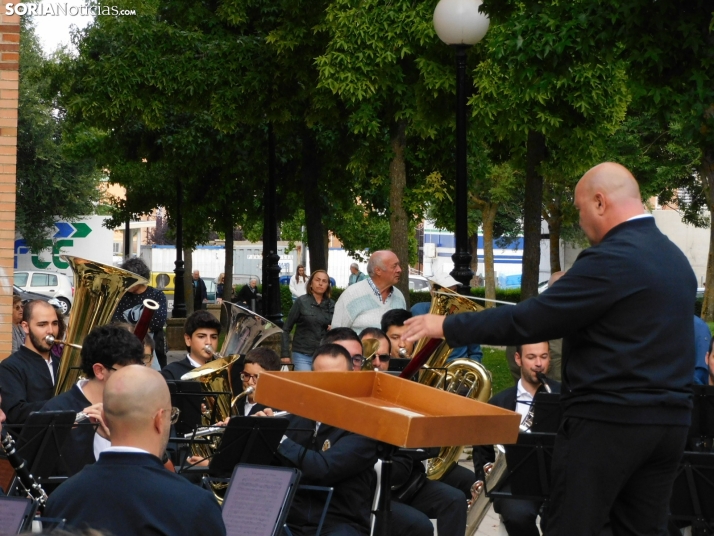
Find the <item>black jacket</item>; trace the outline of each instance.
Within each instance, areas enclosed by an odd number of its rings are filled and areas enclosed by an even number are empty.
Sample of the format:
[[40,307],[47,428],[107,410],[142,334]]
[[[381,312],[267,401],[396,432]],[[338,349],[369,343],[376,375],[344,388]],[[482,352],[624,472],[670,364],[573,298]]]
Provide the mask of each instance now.
[[[362,534],[369,534],[371,505],[376,481],[374,466],[377,460],[377,441],[327,425],[322,424],[315,435],[315,422],[301,417],[291,416],[290,427],[286,433],[287,437],[279,446],[278,451],[285,465],[297,468],[302,471],[301,484],[333,487],[334,491],[325,520],[325,528],[346,522]],[[312,534],[317,526],[326,497],[326,493],[302,490],[296,494],[288,519],[291,529],[295,526],[300,534]]]
[[332,299],[324,298],[319,305],[312,295],[307,294],[296,299],[290,311],[287,319],[283,327],[282,352],[282,357],[290,357],[289,347],[290,343],[290,333],[293,327],[296,326],[295,333],[292,340],[292,351],[311,356],[320,344],[322,339],[327,333],[327,328],[331,324],[335,303]]
[[85,467],[82,471],[59,486],[51,495],[43,514],[49,517],[66,519],[69,526],[78,527],[88,526],[117,536],[160,535],[173,536],[182,534],[200,536],[220,536],[226,533],[219,505],[211,493],[166,469],[158,458],[150,454],[134,453],[104,452],[95,464]]
[[[2,403],[2,409],[6,415],[6,423],[11,424],[23,424],[32,411],[39,411],[49,399],[53,397],[55,387],[47,363],[42,356],[23,345],[18,351],[11,355],[0,363],[0,387]],[[59,363],[59,359],[51,355],[54,377],[57,378]]]
[[657,229],[653,218],[642,218],[623,223],[610,230],[600,243],[581,252],[573,266],[558,282],[543,293],[513,306],[500,307],[477,313],[467,313],[445,317],[444,330],[448,344],[457,347],[473,342],[492,344],[531,343],[563,337],[563,384],[562,399],[564,415],[609,422],[640,424],[690,425],[691,417],[691,385],[694,372],[694,339],[692,318],[696,288],[696,278],[685,255]]
[[195,367],[189,361],[188,356],[182,360],[167,364],[160,372],[163,377],[167,380],[180,380],[183,375],[194,370]]
[[[81,424],[77,425],[72,429],[69,437],[62,446],[61,453],[62,458],[59,462],[57,474],[71,476],[77,473],[85,466],[95,462],[94,451],[94,440],[96,427],[86,420]],[[68,410],[79,412],[92,405],[76,384],[70,390],[51,399],[43,406],[42,411],[59,411]]]

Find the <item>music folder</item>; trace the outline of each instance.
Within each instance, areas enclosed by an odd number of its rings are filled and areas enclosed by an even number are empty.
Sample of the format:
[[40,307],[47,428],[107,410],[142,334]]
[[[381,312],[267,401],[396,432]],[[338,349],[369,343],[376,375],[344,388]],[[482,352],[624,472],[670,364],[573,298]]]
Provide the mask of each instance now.
[[29,498],[0,496],[0,536],[11,536],[19,534],[28,528],[34,515],[36,508],[35,502]]
[[227,536],[276,536],[281,533],[300,479],[300,471],[293,468],[274,467],[240,464],[235,467],[223,502],[222,513]]

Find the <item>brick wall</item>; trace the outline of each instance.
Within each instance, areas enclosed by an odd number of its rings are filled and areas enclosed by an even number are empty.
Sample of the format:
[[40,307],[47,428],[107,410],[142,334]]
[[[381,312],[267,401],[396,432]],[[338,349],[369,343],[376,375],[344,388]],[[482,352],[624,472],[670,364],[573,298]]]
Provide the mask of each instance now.
[[12,294],[14,255],[16,185],[16,159],[18,104],[18,72],[20,29],[20,17],[16,15],[10,16],[5,15],[4,0],[0,7],[0,359],[8,356],[11,351],[12,307]]

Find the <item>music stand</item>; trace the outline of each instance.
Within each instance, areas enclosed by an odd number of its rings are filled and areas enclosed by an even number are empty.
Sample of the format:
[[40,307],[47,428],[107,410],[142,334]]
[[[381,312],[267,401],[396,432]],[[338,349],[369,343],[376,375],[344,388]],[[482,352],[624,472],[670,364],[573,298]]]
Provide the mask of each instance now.
[[61,454],[62,448],[74,425],[77,412],[71,411],[47,411],[45,412],[32,412],[21,427],[21,431],[16,443],[17,452],[26,462],[30,471],[40,484],[52,483],[58,484],[67,478],[65,477],[52,477],[62,458]]
[[535,396],[533,403],[535,404],[534,410],[533,423],[531,427],[531,432],[546,433],[551,433],[556,434],[559,428],[562,416],[562,408],[560,402],[560,394],[539,392]]
[[288,419],[283,418],[241,417],[235,417],[230,420],[216,451],[209,462],[209,473],[213,475],[221,475],[230,474],[238,464],[270,465],[289,423]]
[[299,482],[301,473],[296,469],[239,464],[235,467],[223,502],[222,513],[227,536],[278,536],[283,528]]
[[693,408],[691,425],[689,431],[689,440],[692,450],[698,451],[711,450],[714,436],[714,386],[693,385]]
[[0,536],[13,536],[21,533],[29,529],[37,509],[37,502],[31,499],[22,497],[14,497],[0,496]]
[[196,427],[201,426],[201,405],[205,395],[200,382],[175,380],[176,381],[167,381],[171,397],[172,405],[180,410],[180,414],[179,419],[174,426],[177,434],[184,435],[194,430]]
[[705,529],[714,530],[714,503],[711,499],[714,494],[714,456],[708,453],[701,453],[685,452],[682,463],[678,469],[673,486],[670,504],[671,515],[674,519],[687,521],[691,524],[693,531],[697,529]]
[[396,371],[400,372],[404,370],[404,369],[411,360],[408,358],[396,358],[392,357],[389,361],[388,371]]
[[[514,445],[505,445],[507,466],[509,471],[488,494],[491,498],[513,498],[535,500],[547,500],[550,495],[550,474],[555,438],[555,434],[534,433],[519,433],[518,442]],[[506,490],[510,486],[510,491]]]

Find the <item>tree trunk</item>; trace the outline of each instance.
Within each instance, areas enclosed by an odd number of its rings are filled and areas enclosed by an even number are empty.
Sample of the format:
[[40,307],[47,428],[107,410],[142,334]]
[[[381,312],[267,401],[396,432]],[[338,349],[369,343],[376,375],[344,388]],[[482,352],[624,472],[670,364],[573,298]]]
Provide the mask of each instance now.
[[193,270],[192,263],[192,256],[193,248],[184,248],[183,252],[184,260],[184,291],[187,317],[194,312],[194,304],[193,281],[192,274]]
[[[225,252],[224,275],[224,286],[222,295],[218,297],[227,302],[232,301],[232,292],[233,282],[232,278],[234,259],[233,251],[234,247],[233,220],[225,222],[224,226],[225,238]],[[226,307],[221,307],[221,323],[226,329],[230,320]]]
[[[701,313],[701,318],[708,322],[714,321],[714,223],[710,221],[710,243],[706,273],[705,289]],[[714,154],[705,153],[702,163],[700,174],[705,183],[707,202],[710,213],[710,218],[714,213]]]
[[[488,203],[482,211],[483,241],[484,257],[485,287],[485,297],[489,300],[496,300],[496,291],[494,261],[494,225],[498,207],[498,203]],[[485,301],[485,308],[495,307],[495,303],[491,301]]]
[[543,190],[543,177],[539,174],[538,167],[545,157],[545,138],[542,134],[529,130],[527,142],[526,180],[525,191],[524,214],[524,238],[522,268],[521,299],[525,299],[537,295],[538,291],[539,268],[540,262],[541,219]]
[[470,267],[473,273],[473,277],[470,283],[471,287],[476,287],[480,286],[478,282],[478,231],[477,230],[469,239],[469,248],[471,256],[471,260]]
[[302,157],[302,182],[304,198],[305,221],[310,259],[310,270],[314,271],[320,269],[327,270],[327,250],[324,246],[325,240],[325,231],[322,224],[323,216],[323,209],[319,193],[319,185],[320,165],[313,135],[309,128],[305,128],[303,136]]
[[403,294],[406,301],[407,308],[409,308],[408,275],[409,270],[408,241],[408,224],[406,212],[403,206],[403,198],[406,185],[405,147],[406,143],[406,122],[400,121],[397,125],[397,129],[391,143],[394,156],[390,164],[390,247],[400,260],[402,268],[402,273],[400,281],[397,286]]
[[550,273],[552,274],[561,271],[560,256],[559,246],[562,222],[562,212],[561,208],[562,196],[558,194],[553,197],[553,202],[550,206],[550,213],[546,218],[549,230],[550,258]]

